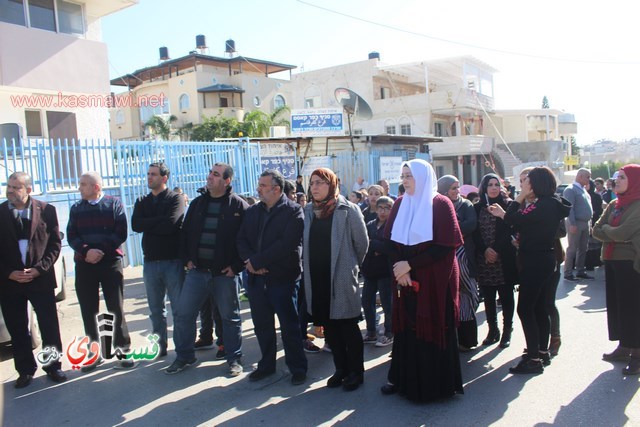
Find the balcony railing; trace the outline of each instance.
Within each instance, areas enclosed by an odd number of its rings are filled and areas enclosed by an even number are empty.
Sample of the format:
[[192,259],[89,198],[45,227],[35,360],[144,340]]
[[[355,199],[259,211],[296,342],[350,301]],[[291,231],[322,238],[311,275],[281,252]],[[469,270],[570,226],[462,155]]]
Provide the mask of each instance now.
[[430,93],[430,106],[433,111],[444,110],[453,110],[465,108],[474,109],[482,109],[481,106],[487,111],[493,111],[494,107],[494,102],[493,98],[487,96],[479,93],[473,90],[458,88],[449,90],[437,91]]
[[433,143],[429,144],[430,152],[434,157],[444,157],[451,156],[488,153],[492,150],[494,142],[493,138],[482,136],[470,135],[468,136],[443,137],[443,142],[439,143]]

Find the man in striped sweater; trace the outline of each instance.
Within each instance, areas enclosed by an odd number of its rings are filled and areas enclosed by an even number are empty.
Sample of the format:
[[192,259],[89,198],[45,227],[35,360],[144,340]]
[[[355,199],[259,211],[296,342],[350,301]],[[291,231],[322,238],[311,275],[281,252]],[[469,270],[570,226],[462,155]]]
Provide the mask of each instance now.
[[[76,291],[84,324],[85,334],[94,341],[99,342],[98,330],[96,316],[99,311],[99,289],[101,286],[108,311],[115,316],[113,324],[113,346],[127,352],[131,343],[123,311],[123,270],[122,261],[123,253],[121,246],[127,238],[127,222],[124,210],[120,200],[102,193],[102,177],[93,171],[81,175],[79,189],[82,200],[74,204],[70,211],[67,229],[67,240],[75,252],[74,258],[76,265]],[[132,368],[135,364],[129,359],[123,359],[114,368],[125,369]],[[92,370],[104,361],[100,358],[92,365],[81,368],[85,372]],[[111,349],[102,348],[102,357],[111,355]]]

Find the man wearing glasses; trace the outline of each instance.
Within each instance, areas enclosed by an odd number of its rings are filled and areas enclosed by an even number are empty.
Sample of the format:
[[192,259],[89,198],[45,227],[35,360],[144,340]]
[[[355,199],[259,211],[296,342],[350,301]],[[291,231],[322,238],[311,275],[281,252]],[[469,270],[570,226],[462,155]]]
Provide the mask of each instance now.
[[[365,316],[367,331],[363,338],[363,342],[367,344],[371,343],[379,347],[383,347],[393,344],[393,335],[391,327],[392,294],[391,287],[391,272],[386,251],[386,242],[383,236],[385,225],[394,202],[390,197],[382,196],[376,201],[377,213],[377,218],[366,223],[369,240],[369,247],[362,265],[362,272],[364,279],[364,284],[362,290],[362,305]],[[378,328],[376,312],[376,295],[379,291],[380,299],[384,314],[384,332],[378,336]]]
[[[56,278],[53,266],[60,254],[61,244],[57,214],[54,206],[31,198],[32,179],[26,172],[14,172],[8,179],[6,192],[7,200],[0,205],[0,229],[2,237],[0,242],[0,303],[7,329],[11,335],[14,365],[19,375],[14,387],[23,388],[30,384],[38,366],[33,354],[27,314],[27,301],[31,303],[37,315],[43,342],[43,348],[48,347],[62,354],[62,349],[55,297]],[[61,369],[60,359],[53,359],[43,368],[51,380],[58,383],[66,381],[67,377]]]
[[196,363],[194,344],[196,333],[196,319],[203,302],[211,295],[219,310],[223,324],[223,338],[230,377],[239,376],[243,371],[241,360],[241,325],[238,283],[238,275],[245,268],[236,248],[237,234],[248,206],[244,200],[232,192],[231,181],[234,173],[232,167],[224,163],[216,163],[207,177],[206,192],[193,200],[187,212],[182,228],[180,250],[182,259],[187,269],[186,277],[181,292],[175,318],[174,337],[177,356],[174,362],[166,369],[165,374],[175,374]]

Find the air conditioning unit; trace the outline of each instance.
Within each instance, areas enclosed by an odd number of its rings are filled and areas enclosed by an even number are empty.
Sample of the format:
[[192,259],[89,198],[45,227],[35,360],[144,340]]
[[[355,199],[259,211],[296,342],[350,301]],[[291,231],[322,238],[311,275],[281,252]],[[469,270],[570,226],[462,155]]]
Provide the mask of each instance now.
[[287,127],[285,126],[271,126],[270,129],[269,136],[272,138],[282,138],[287,137]]

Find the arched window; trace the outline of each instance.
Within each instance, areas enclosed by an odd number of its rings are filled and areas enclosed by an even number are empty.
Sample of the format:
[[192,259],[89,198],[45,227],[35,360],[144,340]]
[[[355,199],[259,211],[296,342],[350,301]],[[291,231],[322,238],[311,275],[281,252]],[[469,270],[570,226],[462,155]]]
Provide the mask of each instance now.
[[285,106],[286,104],[286,102],[283,96],[279,94],[274,97],[274,109],[277,109]]
[[404,117],[399,120],[400,127],[400,134],[403,135],[411,135],[411,123],[409,118],[405,117]]
[[182,113],[190,108],[190,99],[188,94],[182,94],[179,98],[179,109]]

